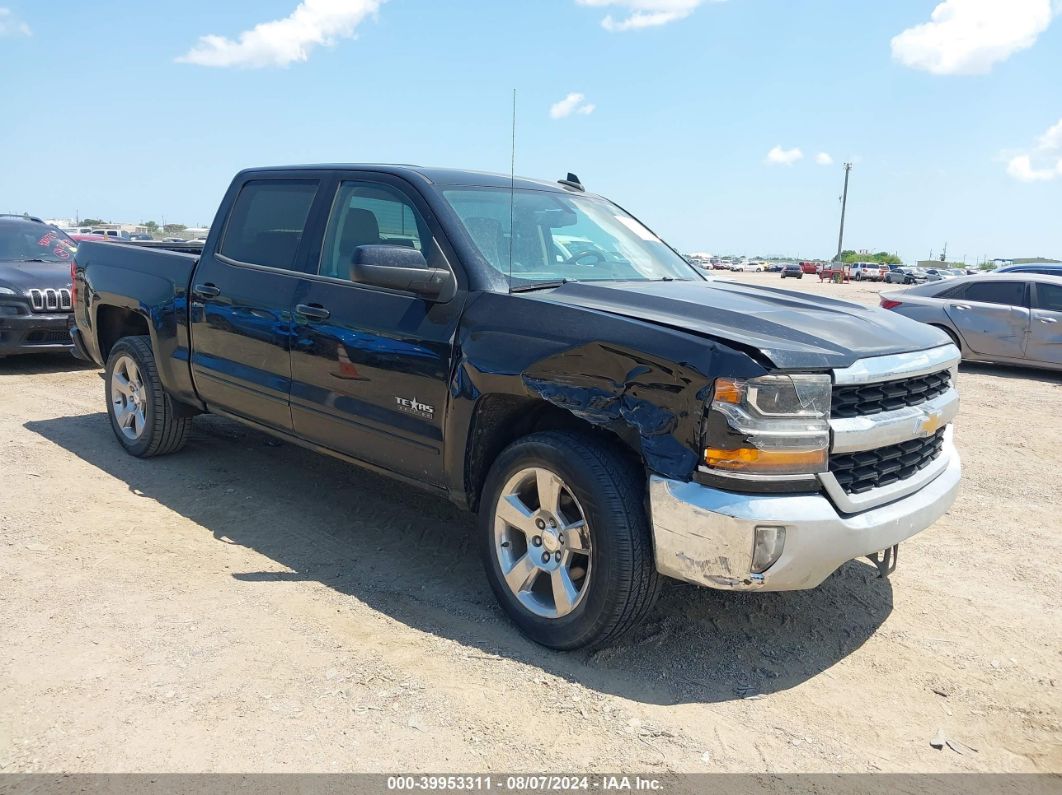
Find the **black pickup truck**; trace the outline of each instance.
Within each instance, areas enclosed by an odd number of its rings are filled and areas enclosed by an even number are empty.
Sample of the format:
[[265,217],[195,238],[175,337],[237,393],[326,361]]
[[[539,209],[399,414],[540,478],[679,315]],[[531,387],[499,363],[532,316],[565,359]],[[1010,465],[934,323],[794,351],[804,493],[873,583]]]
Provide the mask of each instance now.
[[960,464],[951,439],[958,352],[941,331],[876,308],[704,276],[622,207],[586,191],[574,175],[555,183],[464,171],[375,164],[251,169],[235,176],[200,256],[112,244],[83,244],[74,264],[75,348],[105,368],[106,402],[114,435],[130,454],[145,457],[174,452],[185,443],[194,414],[213,412],[437,493],[478,514],[478,536],[490,584],[506,612],[533,640],[562,650],[606,642],[638,621],[652,605],[662,575],[721,589],[766,591],[813,588],[846,561],[868,555],[887,573],[898,543],[928,526],[949,508],[958,489]]

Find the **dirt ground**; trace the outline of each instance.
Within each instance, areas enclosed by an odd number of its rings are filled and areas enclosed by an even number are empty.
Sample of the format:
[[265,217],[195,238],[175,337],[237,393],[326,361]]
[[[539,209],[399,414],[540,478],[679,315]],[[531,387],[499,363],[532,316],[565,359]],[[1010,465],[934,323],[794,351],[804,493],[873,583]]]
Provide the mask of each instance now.
[[[963,365],[957,439],[966,469],[962,494],[949,515],[902,547],[897,573],[882,581],[862,561],[847,564],[816,591],[738,596],[670,583],[649,620],[621,644],[597,653],[552,654],[521,638],[495,606],[474,551],[471,519],[447,503],[216,418],[201,418],[188,448],[176,456],[141,462],[122,453],[103,414],[103,384],[97,371],[65,358],[28,357],[0,363],[0,771],[230,772],[317,771],[645,771],[830,771],[1062,771],[1062,418],[1062,377],[1032,371]],[[879,285],[823,285],[807,278],[783,286],[876,303]],[[775,274],[736,274],[733,278],[779,285]],[[941,729],[954,746],[936,750],[929,743]]]

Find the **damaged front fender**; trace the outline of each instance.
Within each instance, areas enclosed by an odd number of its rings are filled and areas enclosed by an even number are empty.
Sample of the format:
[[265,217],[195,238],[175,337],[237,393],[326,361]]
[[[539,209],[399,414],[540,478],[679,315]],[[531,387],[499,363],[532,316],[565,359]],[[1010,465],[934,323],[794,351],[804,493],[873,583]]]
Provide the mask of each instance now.
[[537,363],[521,375],[529,393],[568,411],[591,424],[608,428],[624,438],[634,438],[649,468],[672,478],[687,477],[696,466],[700,416],[696,394],[701,391],[695,384],[704,384],[704,377],[679,366],[652,362],[639,353],[600,343],[590,343]]
[[[477,404],[488,396],[501,394],[550,403],[597,427],[611,431],[641,456],[649,472],[678,480],[689,480],[698,464],[703,407],[715,376],[752,377],[765,373],[763,366],[741,351],[695,333],[523,295],[482,294],[467,307],[457,339],[458,355],[451,383],[450,439],[465,438],[465,446],[448,449],[453,472],[458,461],[468,461],[475,443],[470,437]],[[475,483],[462,482],[464,493],[474,494]]]

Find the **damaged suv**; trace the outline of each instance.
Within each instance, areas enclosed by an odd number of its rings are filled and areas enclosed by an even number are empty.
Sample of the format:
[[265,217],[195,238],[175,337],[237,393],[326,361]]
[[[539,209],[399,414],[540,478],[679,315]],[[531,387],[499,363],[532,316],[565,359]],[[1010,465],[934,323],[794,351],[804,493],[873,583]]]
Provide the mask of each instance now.
[[959,460],[952,442],[958,351],[941,331],[876,308],[706,277],[620,206],[587,192],[573,174],[558,183],[412,166],[338,165],[252,169],[238,174],[222,202],[201,256],[85,242],[72,269],[77,327],[71,332],[79,353],[104,367],[109,422],[122,447],[140,458],[174,452],[185,444],[194,415],[209,411],[437,493],[478,514],[477,534],[489,580],[505,612],[532,639],[560,650],[607,642],[645,616],[664,576],[720,589],[764,591],[812,588],[850,559],[873,554],[883,572],[894,566],[896,545],[933,523],[953,502],[959,483]]

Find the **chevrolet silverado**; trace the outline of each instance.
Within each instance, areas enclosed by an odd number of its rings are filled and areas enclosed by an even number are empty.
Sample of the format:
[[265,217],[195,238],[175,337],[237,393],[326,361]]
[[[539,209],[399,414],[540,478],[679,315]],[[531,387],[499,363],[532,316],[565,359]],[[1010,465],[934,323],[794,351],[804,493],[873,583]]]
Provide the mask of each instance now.
[[952,440],[959,352],[942,331],[874,307],[706,277],[618,204],[587,192],[574,174],[557,183],[466,171],[383,165],[328,165],[245,170],[234,177],[200,255],[85,242],[72,265],[76,328],[71,331],[78,354],[105,367],[106,406],[117,441],[135,457],[173,453],[185,444],[194,415],[208,411],[437,493],[474,512],[486,574],[503,610],[536,642],[562,650],[606,643],[636,623],[652,605],[662,576],[720,589],[770,591],[813,588],[848,560],[868,556],[887,574],[900,542],[930,525],[950,507],[959,486],[960,464]]

